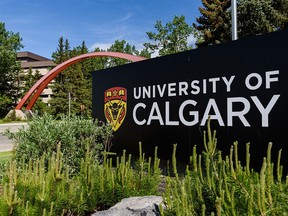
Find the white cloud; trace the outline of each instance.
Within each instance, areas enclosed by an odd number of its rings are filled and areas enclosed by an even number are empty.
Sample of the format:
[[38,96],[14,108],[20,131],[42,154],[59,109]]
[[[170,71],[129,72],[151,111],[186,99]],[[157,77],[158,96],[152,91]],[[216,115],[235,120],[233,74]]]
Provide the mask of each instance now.
[[127,13],[124,17],[117,19],[119,23],[120,22],[124,22],[130,19],[131,16],[132,18],[132,13]]

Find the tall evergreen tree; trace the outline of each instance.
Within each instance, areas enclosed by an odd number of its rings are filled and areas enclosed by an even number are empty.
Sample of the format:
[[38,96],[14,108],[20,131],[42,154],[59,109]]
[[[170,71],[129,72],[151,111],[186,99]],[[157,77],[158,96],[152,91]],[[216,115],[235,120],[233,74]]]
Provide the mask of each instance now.
[[185,18],[183,15],[179,17],[175,16],[172,22],[169,22],[164,25],[163,26],[161,21],[156,21],[155,27],[157,32],[156,33],[152,32],[147,32],[148,38],[155,42],[149,43],[144,43],[145,48],[149,50],[153,53],[157,51],[159,51],[159,55],[161,56],[179,52],[187,50],[192,48],[192,47],[188,45],[188,38],[192,33],[193,35],[193,28],[186,23]]
[[58,46],[56,51],[52,53],[52,57],[53,61],[57,64],[59,64],[69,59],[70,55],[70,45],[68,39],[66,39],[64,40],[63,36],[61,36],[58,41]]
[[231,36],[230,37],[231,20],[229,15],[228,10],[231,5],[231,0],[202,0],[203,7],[200,7],[199,10],[202,15],[196,19],[197,23],[193,23],[194,28],[198,31],[199,35],[196,44],[198,47],[205,46],[213,44],[218,44],[224,42],[229,41]]
[[[71,109],[73,109],[73,112],[77,114],[78,115],[91,115],[92,109],[92,78],[91,73],[93,69],[92,68],[89,59],[88,60],[84,60],[71,66],[71,70],[69,74],[70,84],[70,90],[71,88],[70,94],[73,100],[72,99],[72,104]],[[84,41],[83,41],[81,45],[82,46],[75,47],[71,52],[73,57],[76,56],[88,53],[88,49]]]
[[[76,63],[70,66],[58,75],[54,80],[52,88],[53,92],[53,97],[50,101],[51,109],[52,114],[56,115],[63,114],[69,114],[69,110],[72,115],[91,115],[92,105],[92,80],[91,73],[93,66],[90,59]],[[84,41],[83,41],[81,45],[71,49],[67,38],[64,43],[64,40],[62,36],[59,40],[57,49],[52,56],[54,61],[59,64],[71,58],[88,52],[88,49]]]
[[[53,115],[66,114],[68,114],[68,94],[67,85],[69,84],[68,73],[69,73],[68,68],[56,76],[51,85],[53,93],[52,99],[49,102],[51,107],[51,111]],[[70,58],[71,54],[70,45],[68,39],[63,40],[65,39],[61,36],[58,41],[58,46],[55,52],[52,53],[52,57],[53,61],[57,64],[60,64],[64,62]]]
[[16,104],[19,97],[20,91],[19,86],[20,70],[21,72],[20,62],[17,62],[17,51],[24,46],[21,44],[21,40],[19,33],[14,33],[10,31],[6,30],[4,23],[0,22],[0,117],[4,117],[8,113],[10,109],[14,108]]
[[286,0],[274,0],[273,3],[273,7],[282,15],[281,20],[281,22],[279,26],[280,29],[288,29],[288,1]]
[[[68,39],[63,40],[65,39],[62,37],[60,37],[58,41],[58,46],[56,51],[52,53],[52,59],[55,63],[56,64],[60,64],[64,62],[70,58],[71,57],[71,53],[70,46]],[[58,84],[61,85],[65,84],[66,80],[65,79],[65,71],[64,73],[60,73],[54,80],[56,85]]]
[[274,6],[277,6],[273,0],[240,0],[238,7],[238,21],[239,37],[243,37],[262,34],[272,32],[282,28],[283,24],[285,21],[285,15],[282,13],[286,11],[277,10]]
[[[81,66],[81,68],[83,75],[85,79],[92,79],[91,73],[91,69],[90,66],[89,61],[85,60],[80,62]],[[85,54],[89,52],[89,51],[86,45],[85,41],[83,41],[81,45],[81,46],[76,47],[75,50],[75,54],[73,56]]]
[[[238,30],[238,34],[239,38],[249,36],[256,35],[276,31],[276,30],[288,28],[288,0],[237,0]],[[231,40],[231,0],[202,0],[203,7],[199,8],[201,16],[196,19],[197,23],[193,23],[193,25],[198,31],[198,37],[196,45],[199,47],[225,42]]]

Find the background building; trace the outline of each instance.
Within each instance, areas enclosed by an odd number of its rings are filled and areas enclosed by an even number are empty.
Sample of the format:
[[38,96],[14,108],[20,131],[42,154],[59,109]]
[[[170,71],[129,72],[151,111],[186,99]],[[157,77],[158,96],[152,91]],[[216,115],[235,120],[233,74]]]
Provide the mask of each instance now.
[[[37,73],[37,70],[41,76],[45,75],[46,73],[56,65],[53,61],[49,59],[30,52],[18,52],[17,54],[17,58],[21,63],[21,67],[23,71],[23,73],[21,76],[22,83],[23,87],[25,84],[24,78],[28,73],[30,68],[32,71],[33,75]],[[47,104],[50,99],[52,94],[51,84],[49,84],[44,90],[41,94],[42,101]]]

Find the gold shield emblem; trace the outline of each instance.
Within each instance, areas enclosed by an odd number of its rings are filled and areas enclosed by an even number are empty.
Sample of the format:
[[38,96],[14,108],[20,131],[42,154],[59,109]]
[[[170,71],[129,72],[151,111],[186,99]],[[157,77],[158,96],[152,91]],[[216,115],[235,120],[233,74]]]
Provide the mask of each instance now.
[[124,120],[126,115],[127,107],[127,91],[125,88],[121,87],[114,87],[105,91],[104,100],[104,111],[105,117],[107,121],[112,127],[113,131],[116,131],[120,127]]

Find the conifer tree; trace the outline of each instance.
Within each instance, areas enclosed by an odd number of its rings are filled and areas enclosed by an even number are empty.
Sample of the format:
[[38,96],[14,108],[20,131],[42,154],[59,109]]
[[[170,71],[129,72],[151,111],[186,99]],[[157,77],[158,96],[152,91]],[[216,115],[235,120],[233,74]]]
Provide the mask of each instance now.
[[281,20],[279,27],[281,30],[286,29],[288,29],[288,1],[286,0],[274,0],[273,3],[273,7],[282,15]]
[[230,18],[228,10],[231,5],[230,0],[202,0],[203,7],[199,8],[201,15],[200,17],[196,18],[197,23],[193,23],[194,28],[197,30],[199,35],[196,44],[198,47],[205,46],[213,44],[218,44],[224,42],[229,41],[231,36],[230,32],[231,24]]
[[[56,116],[60,114],[68,114],[68,105],[69,107],[68,100],[69,102],[68,96],[69,88],[67,88],[67,85],[69,85],[69,81],[68,76],[69,72],[69,68],[58,74],[55,78],[51,84],[52,89],[53,93],[52,99],[49,102],[49,103],[51,107],[51,114],[55,115]],[[57,64],[60,64],[64,62],[70,58],[71,54],[70,45],[68,39],[63,40],[65,39],[61,36],[58,41],[58,46],[56,51],[52,53],[52,57],[53,61]]]
[[[92,80],[91,71],[93,71],[93,65],[90,58],[89,60],[84,60],[70,66],[58,75],[54,80],[52,89],[53,91],[53,97],[50,101],[51,109],[52,114],[56,115],[63,114],[68,114],[69,110],[72,115],[91,115],[92,105]],[[84,41],[83,41],[81,45],[71,49],[67,38],[64,43],[64,40],[62,36],[59,40],[57,51],[53,53],[52,56],[55,62],[61,63],[73,57],[78,56],[82,54],[88,53],[88,49]]]
[[[89,59],[88,60],[84,60],[71,66],[69,76],[70,84],[69,89],[70,87],[70,94],[72,98],[71,111],[77,115],[91,115],[92,107],[92,78],[91,73],[93,69]],[[83,40],[81,46],[75,47],[71,53],[73,57],[84,54],[88,53],[88,48]]]
[[[238,21],[239,37],[243,37],[262,34],[272,32],[284,28],[285,19],[287,19],[287,2],[274,0],[240,0],[238,7]],[[286,9],[284,8],[286,4]]]
[[[89,59],[85,60],[80,62],[81,66],[81,68],[83,75],[85,79],[92,80],[91,71],[91,65]],[[85,54],[89,52],[88,48],[87,47],[85,41],[83,41],[81,45],[81,46],[76,47],[75,50],[75,54],[73,56]]]
[[52,53],[52,57],[53,61],[57,64],[59,64],[69,59],[70,55],[70,45],[67,38],[64,40],[63,36],[61,36],[58,41],[58,46],[56,51]]
[[[237,14],[238,34],[239,38],[271,32],[282,29],[288,28],[288,0],[237,0]],[[193,25],[198,32],[197,45],[198,47],[225,42],[231,40],[231,0],[202,0],[203,7],[199,8],[201,16],[196,19],[197,23],[193,23]]]

